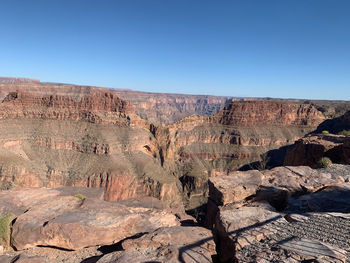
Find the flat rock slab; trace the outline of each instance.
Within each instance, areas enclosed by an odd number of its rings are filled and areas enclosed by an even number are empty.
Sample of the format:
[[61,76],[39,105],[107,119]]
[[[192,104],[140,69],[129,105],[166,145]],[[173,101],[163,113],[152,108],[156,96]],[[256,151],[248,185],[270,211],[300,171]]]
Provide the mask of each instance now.
[[257,203],[256,206],[249,206],[231,209],[229,207],[225,207],[220,210],[217,216],[215,226],[221,245],[219,248],[220,259],[224,262],[234,259],[235,251],[240,250],[246,246],[248,246],[255,241],[260,241],[279,230],[273,224],[280,221],[287,221],[278,213],[273,211],[272,207],[263,203]]
[[[107,202],[102,200],[91,198],[82,199],[68,195],[61,195],[59,190],[40,189],[35,189],[26,191],[34,196],[31,202],[29,193],[25,199],[22,191],[10,191],[11,196],[27,211],[18,216],[12,228],[11,243],[17,250],[21,250],[37,246],[49,246],[72,250],[99,245],[110,245],[137,234],[152,231],[161,227],[177,226],[179,223],[175,216],[166,210],[159,208],[158,200],[154,198],[141,201],[134,200],[130,202],[134,205],[128,206],[128,202],[121,203],[115,202]],[[146,203],[146,201],[154,202],[155,206]],[[38,190],[39,195],[34,194],[35,190]]]
[[68,196],[72,197],[75,195],[80,194],[86,197],[90,198],[99,199],[103,199],[104,192],[102,188],[68,187],[54,188],[56,189],[48,188],[27,188],[19,190],[0,191],[0,217],[10,212],[16,215],[19,215],[28,210],[39,205],[59,196]]
[[279,230],[268,235],[262,240],[258,241],[254,241],[240,250],[236,250],[235,257],[238,262],[329,262],[336,262],[340,263],[349,261],[350,243],[349,237],[350,229],[350,221],[346,214],[336,213],[307,213],[301,215],[293,214],[286,216],[290,220],[282,221],[276,221],[273,227]]
[[350,183],[345,183],[340,185],[332,186],[327,187],[320,191],[312,194],[294,198],[290,198],[288,202],[289,203],[287,209],[288,211],[307,212],[329,212],[350,213]]
[[14,256],[2,255],[4,256],[0,256],[0,262],[3,263],[49,263],[45,258],[37,256],[29,257],[24,255],[20,255]]
[[116,252],[105,256],[97,262],[99,263],[146,262],[184,262],[188,263],[203,262],[212,262],[212,255],[216,254],[215,247],[211,231],[200,227],[179,227],[171,227],[161,228],[153,232],[136,239],[130,239],[122,242],[123,251]]
[[218,205],[224,205],[232,203],[241,201],[245,199],[250,196],[254,195],[262,182],[262,175],[259,171],[251,170],[252,171],[240,172],[239,171],[230,173],[228,176],[223,176],[213,177],[209,179],[209,193],[210,199],[214,201]]
[[305,239],[299,239],[301,240],[293,239],[289,239],[291,240],[282,241],[277,244],[282,248],[300,255],[305,256],[311,257],[316,259],[325,258],[329,258],[333,259],[333,262],[346,262],[346,255],[347,251],[315,240]]
[[271,170],[267,170],[263,171],[263,185],[283,189],[290,193],[290,195],[297,193],[309,192],[309,193],[317,191],[322,188],[328,186],[340,184],[344,183],[344,179],[341,176],[329,173],[325,173],[311,168],[306,166],[288,166],[286,167],[277,167]]
[[267,200],[275,207],[280,209],[285,207],[288,197],[303,194],[316,192],[324,187],[338,185],[344,183],[344,178],[338,174],[334,174],[312,169],[306,166],[301,166],[295,167],[290,166],[286,167],[277,167],[273,169],[261,171],[253,170],[242,172],[239,171],[233,172],[226,176],[220,176],[209,178],[209,198],[218,206],[223,206],[244,201],[250,197],[254,197],[258,200]]

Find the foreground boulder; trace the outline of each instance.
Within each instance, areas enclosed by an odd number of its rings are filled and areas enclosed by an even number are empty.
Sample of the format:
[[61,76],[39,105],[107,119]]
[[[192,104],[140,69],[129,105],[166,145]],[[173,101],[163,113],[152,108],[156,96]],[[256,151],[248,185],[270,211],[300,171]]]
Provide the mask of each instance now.
[[345,183],[341,185],[331,186],[327,187],[316,193],[299,197],[289,198],[287,210],[289,211],[306,213],[304,212],[335,212],[350,213],[350,183]]
[[279,214],[273,211],[274,209],[268,205],[264,204],[255,204],[255,206],[248,206],[237,208],[226,207],[220,210],[216,217],[215,229],[218,235],[219,243],[219,253],[221,261],[225,262],[233,259],[237,251],[254,241],[259,241],[263,239],[268,235],[274,233],[275,228],[271,227],[271,223],[283,219]]
[[253,170],[252,171],[242,172],[233,172],[226,176],[221,176],[210,178],[209,183],[209,193],[210,197],[216,204],[220,205],[224,205],[232,203],[239,202],[245,199],[250,196],[255,194],[262,182],[262,175],[259,171]]
[[291,196],[315,192],[325,187],[344,183],[345,179],[340,175],[312,169],[306,166],[301,166],[297,167],[277,167],[273,169],[260,171],[254,170],[243,172],[233,172],[226,176],[214,177],[209,179],[209,200],[219,206],[224,206],[228,204],[244,202],[253,198],[259,200],[266,200],[277,209],[282,209],[286,206],[287,198]]
[[154,198],[146,198],[147,202],[139,201],[133,201],[121,203],[115,202],[108,202],[101,200],[87,197],[81,194],[74,195],[67,195],[67,190],[43,189],[38,189],[27,189],[23,191],[9,191],[1,193],[0,198],[0,211],[8,211],[13,209],[17,217],[12,227],[11,244],[16,250],[21,250],[37,246],[48,246],[71,250],[75,250],[87,247],[101,245],[108,245],[116,243],[126,238],[140,233],[149,232],[161,227],[168,227],[180,225],[176,217],[160,205],[160,201]]
[[217,218],[216,229],[218,233],[218,250],[220,258],[223,262],[258,262],[262,263],[275,262],[347,262],[349,252],[350,243],[346,229],[350,227],[350,220],[349,214],[335,213],[313,213],[301,215],[299,214],[280,214],[271,210],[271,207],[261,204],[254,204],[255,206],[248,206],[235,209],[226,208],[221,210]]
[[344,183],[349,180],[349,166],[336,165],[330,168],[315,170],[305,166],[279,167],[270,170],[241,172],[233,172],[226,176],[210,178],[209,199],[207,210],[207,219],[208,227],[213,227],[216,234],[218,256],[222,262],[299,262],[316,260],[320,262],[346,262],[350,246],[345,229],[350,227],[349,213],[350,188],[349,183]]
[[123,251],[116,252],[105,256],[97,262],[101,263],[155,262],[184,262],[188,263],[193,262],[212,262],[212,256],[216,254],[215,247],[211,231],[200,227],[169,227],[161,228],[151,233],[145,235],[137,239],[130,239],[122,242]]
[[350,137],[346,136],[330,134],[318,134],[316,135],[310,135],[300,139],[297,141],[295,143],[291,149],[287,150],[284,162],[284,165],[290,165],[294,166],[301,165],[306,165],[311,167],[316,168],[318,163],[322,157],[327,157],[331,159],[334,163],[346,164],[350,164]]

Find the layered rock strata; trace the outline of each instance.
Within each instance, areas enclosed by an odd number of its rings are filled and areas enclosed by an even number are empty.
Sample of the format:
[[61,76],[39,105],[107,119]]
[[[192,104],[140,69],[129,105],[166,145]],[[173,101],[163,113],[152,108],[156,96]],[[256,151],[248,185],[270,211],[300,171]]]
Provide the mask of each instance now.
[[132,105],[117,96],[115,91],[101,88],[40,83],[20,83],[16,84],[0,84],[0,130],[1,134],[0,147],[0,185],[3,190],[18,187],[48,187],[71,186],[101,187],[105,189],[105,200],[120,200],[128,198],[149,195],[178,204],[184,201],[186,209],[194,209],[206,203],[208,188],[207,182],[209,177],[223,174],[261,160],[261,154],[291,143],[313,129],[323,118],[322,114],[309,104],[289,104],[284,102],[255,100],[251,101],[233,101],[217,114],[211,117],[197,116],[190,116],[168,126],[158,126],[149,123],[136,115]]
[[217,114],[211,117],[195,116],[187,117],[166,127],[156,128],[155,133],[160,145],[165,167],[175,172],[182,182],[184,194],[188,197],[185,201],[188,208],[195,208],[206,202],[205,197],[207,193],[207,177],[224,175],[238,169],[250,169],[259,166],[263,169],[270,165],[283,164],[284,147],[291,144],[297,139],[314,130],[324,119],[322,113],[312,106],[305,104],[289,104],[284,102],[255,100],[253,101],[233,101]]
[[73,87],[65,85],[23,84],[19,85],[6,85],[8,93],[4,94],[0,106],[0,129],[1,133],[0,146],[0,188],[5,189],[27,187],[42,187],[77,186],[104,188],[105,192],[104,200],[120,200],[129,198],[149,195],[178,204],[181,203],[179,180],[163,169],[160,161],[157,141],[150,130],[151,125],[136,115],[131,105],[106,89],[89,87]]

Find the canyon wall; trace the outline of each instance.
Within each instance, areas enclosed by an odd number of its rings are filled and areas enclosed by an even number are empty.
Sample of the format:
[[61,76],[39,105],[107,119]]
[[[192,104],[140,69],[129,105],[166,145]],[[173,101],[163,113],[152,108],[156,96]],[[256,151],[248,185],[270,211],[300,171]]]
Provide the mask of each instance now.
[[205,95],[193,95],[173,94],[151,93],[141,92],[129,90],[123,90],[115,89],[114,92],[123,99],[131,102],[134,106],[137,114],[144,119],[156,124],[169,124],[188,116],[197,114],[198,115],[207,116],[214,115],[233,99],[232,97],[215,96]]
[[21,85],[7,84],[5,89],[1,89],[3,94],[0,106],[0,185],[2,189],[29,187],[48,187],[71,186],[101,187],[105,189],[105,199],[109,201],[151,195],[169,202],[181,203],[179,182],[175,177],[171,176],[161,167],[157,142],[150,130],[150,124],[139,117],[135,114],[131,105],[106,89],[87,87],[75,87],[41,84],[36,83]]
[[[323,114],[310,104],[290,104],[286,102],[255,100],[253,101],[234,101],[227,105],[218,113],[212,117],[198,116],[190,116],[168,126],[158,128],[155,133],[161,147],[161,154],[164,160],[164,167],[172,171],[179,177],[183,187],[184,195],[187,196],[186,207],[192,208],[197,207],[204,203],[207,195],[207,178],[215,176],[225,175],[237,169],[265,168],[269,165],[282,165],[284,156],[283,147],[291,144],[296,140],[315,129],[324,119]],[[257,163],[262,167],[255,167]]]
[[[150,195],[174,204],[184,203],[186,209],[194,209],[206,203],[208,192],[208,178],[227,174],[238,169],[264,168],[282,164],[286,146],[316,129],[319,124],[325,120],[324,115],[312,104],[273,100],[233,100],[220,110],[227,98],[203,96],[203,100],[196,96],[174,95],[160,95],[154,98],[153,104],[149,102],[151,95],[142,103],[143,97],[134,96],[134,102],[129,102],[119,97],[116,91],[97,87],[75,86],[63,84],[33,83],[20,83],[18,84],[0,84],[0,184],[2,189],[17,188],[29,186],[41,187],[80,186],[105,188],[105,200],[117,200]],[[166,120],[161,118],[157,120],[158,125],[141,118],[135,100],[139,100],[150,113],[154,105],[158,105],[152,118],[159,118],[159,112],[164,111],[163,116],[173,116]],[[206,115],[219,111],[211,116],[190,115],[167,125],[163,124],[187,114],[198,111]],[[128,96],[133,97],[133,91]]]

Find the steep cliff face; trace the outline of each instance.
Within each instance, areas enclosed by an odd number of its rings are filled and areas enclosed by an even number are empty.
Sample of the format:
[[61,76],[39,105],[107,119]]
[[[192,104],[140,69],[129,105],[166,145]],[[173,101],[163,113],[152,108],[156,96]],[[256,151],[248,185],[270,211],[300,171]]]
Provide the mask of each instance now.
[[59,95],[46,95],[42,96],[34,95],[21,91],[16,91],[14,92],[10,92],[3,100],[0,106],[1,108],[0,118],[3,119],[23,118],[44,119],[67,120],[77,121],[84,120],[96,123],[109,122],[113,122],[113,120],[119,120],[119,116],[122,120],[127,120],[126,115],[132,113],[131,105],[127,102],[122,100],[114,94],[107,92],[97,91],[93,91],[88,97],[84,97],[79,100],[76,100],[67,96]]
[[311,105],[306,105],[290,104],[272,101],[256,101],[235,101],[229,104],[217,114],[211,117],[195,116],[191,116],[168,126],[165,131],[160,132],[158,136],[163,142],[168,140],[166,151],[165,151],[168,158],[176,160],[197,157],[203,159],[215,161],[221,159],[226,159],[231,160],[238,159],[240,163],[230,168],[237,169],[240,165],[244,164],[244,159],[253,151],[263,147],[262,153],[269,149],[277,148],[288,144],[292,144],[296,139],[313,130],[320,123],[325,119],[321,113]]
[[226,125],[243,126],[258,126],[262,125],[266,126],[270,125],[285,126],[299,125],[308,126],[317,126],[324,118],[320,111],[319,111],[313,106],[309,104],[294,104],[276,101],[270,101],[257,100],[253,101],[239,101],[229,104],[215,116],[219,123]]
[[112,90],[119,96],[124,99],[131,102],[135,108],[137,114],[144,119],[156,124],[169,124],[191,115],[195,115],[210,116],[215,114],[223,108],[228,103],[233,99],[230,97],[224,97],[204,95],[193,95],[171,94],[149,93],[127,90],[117,90]]
[[0,105],[0,185],[1,189],[28,187],[41,187],[76,186],[101,187],[105,189],[105,199],[110,201],[142,196],[151,195],[169,202],[180,203],[179,187],[180,183],[178,179],[168,174],[161,166],[157,142],[150,130],[150,124],[143,120],[135,114],[131,105],[107,89],[85,87],[74,87],[42,84],[6,85],[7,94],[3,94]]

